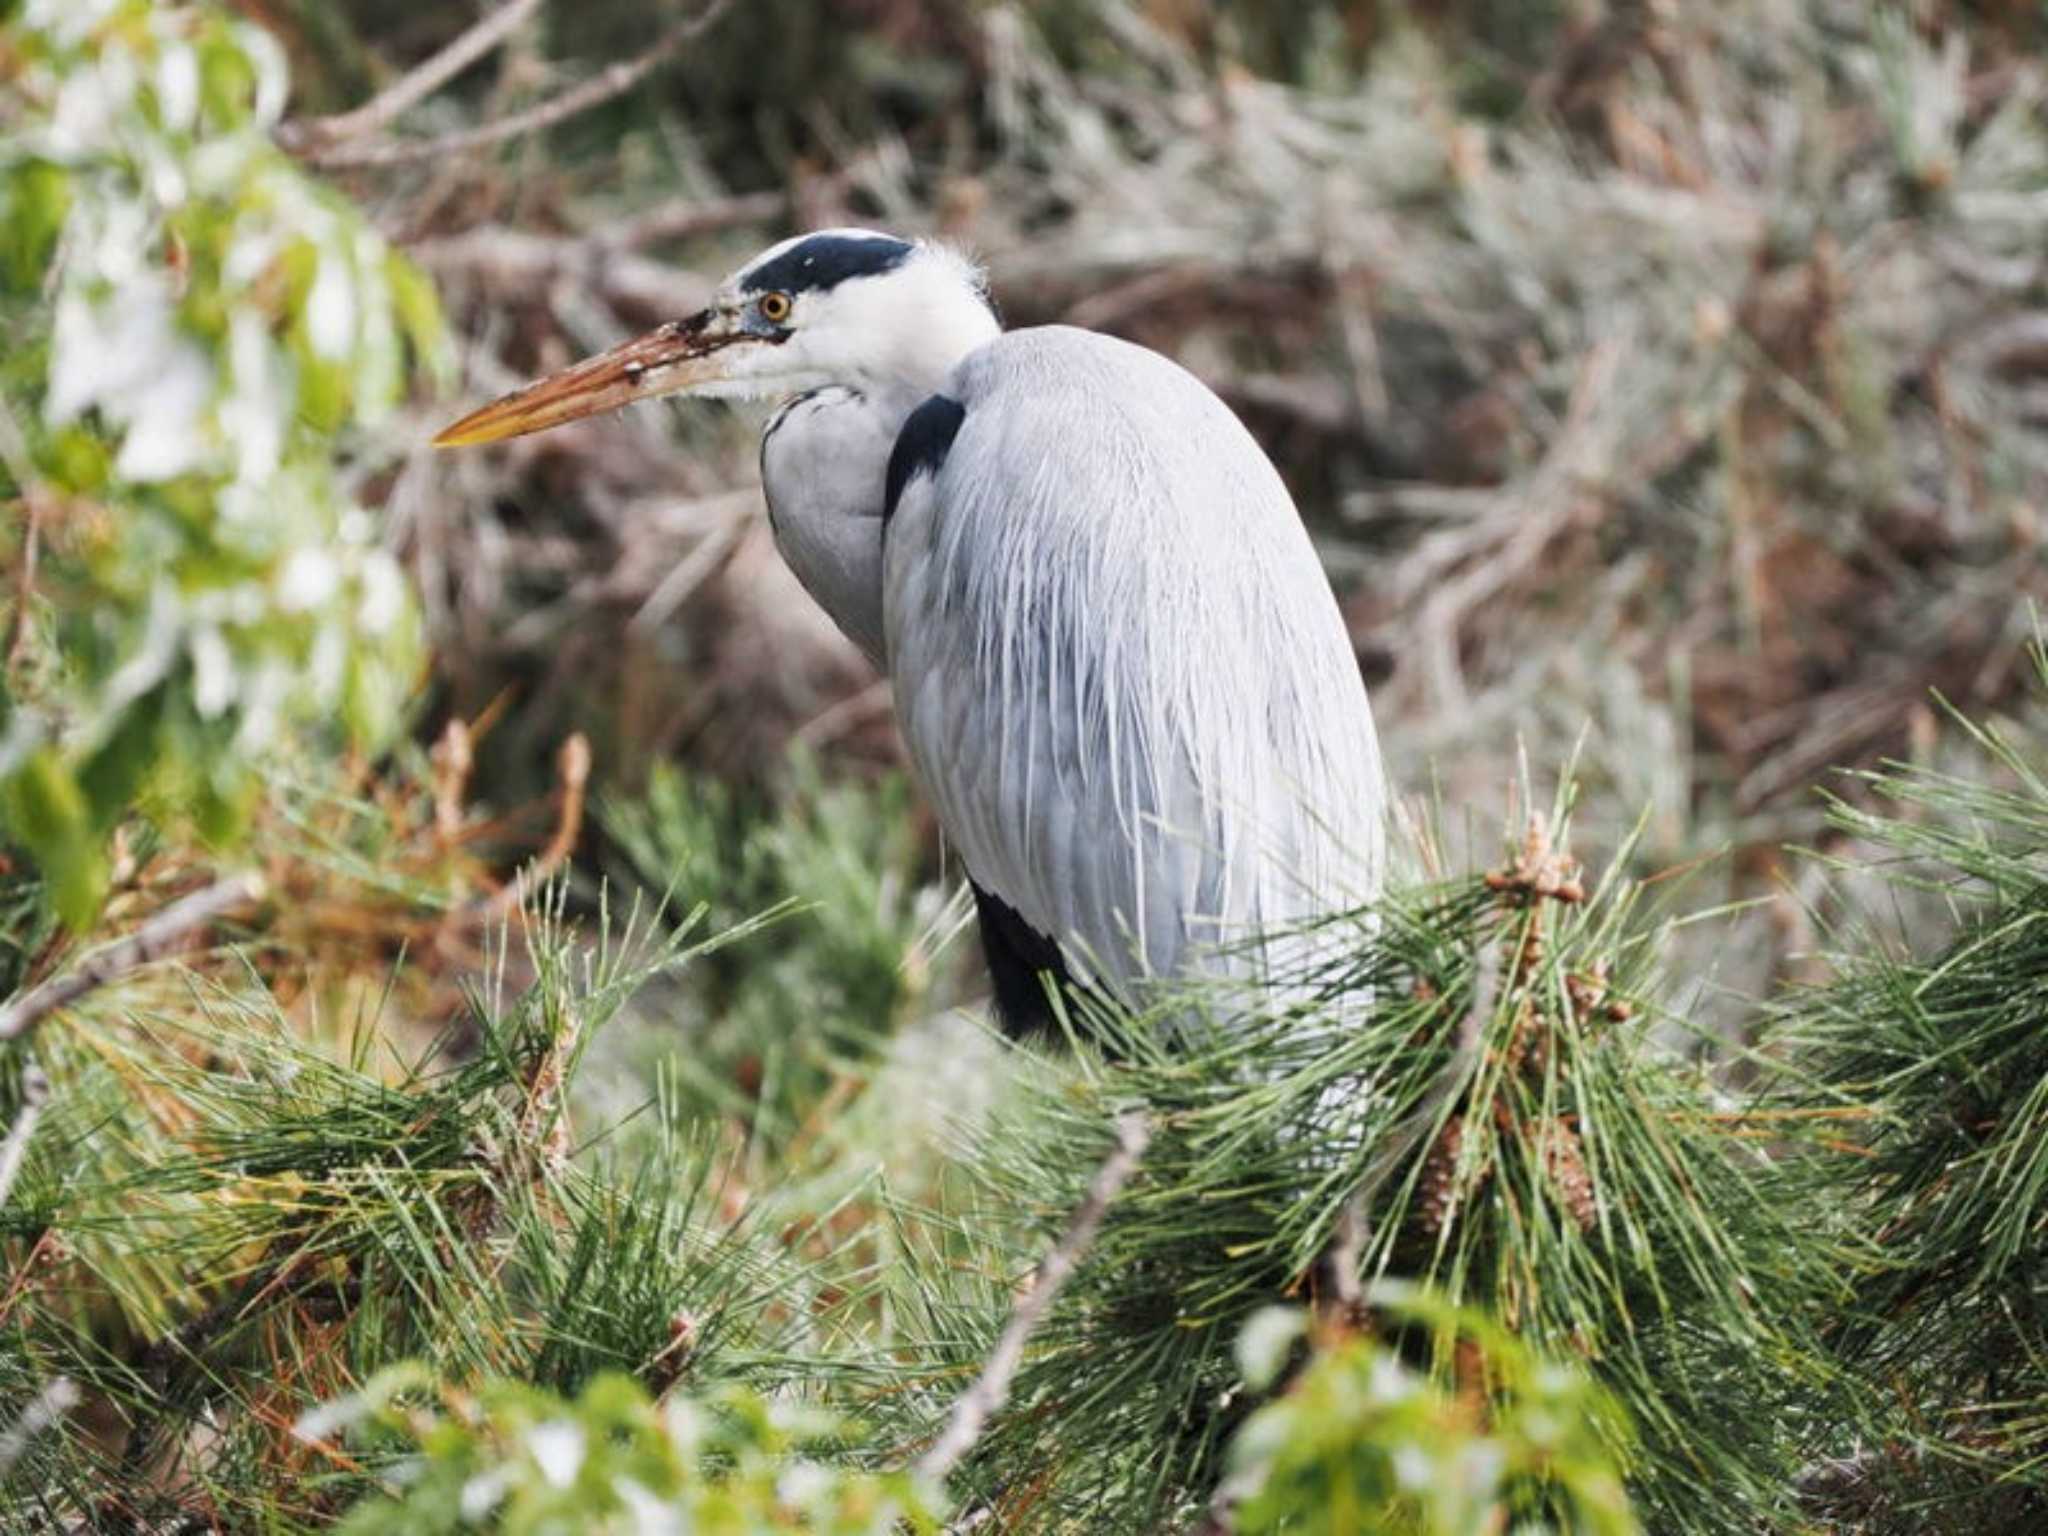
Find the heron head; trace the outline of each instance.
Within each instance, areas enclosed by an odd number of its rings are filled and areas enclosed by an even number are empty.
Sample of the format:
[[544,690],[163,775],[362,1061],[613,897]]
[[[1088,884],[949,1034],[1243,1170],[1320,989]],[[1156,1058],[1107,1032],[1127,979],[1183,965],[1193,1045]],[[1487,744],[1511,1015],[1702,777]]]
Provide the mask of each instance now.
[[837,229],[800,236],[772,247],[738,270],[717,291],[710,306],[506,395],[448,427],[434,441],[439,447],[479,444],[531,433],[644,399],[667,395],[773,398],[836,383],[862,389],[898,388],[913,400],[937,389],[956,362],[999,331],[977,268],[950,249],[866,230]]

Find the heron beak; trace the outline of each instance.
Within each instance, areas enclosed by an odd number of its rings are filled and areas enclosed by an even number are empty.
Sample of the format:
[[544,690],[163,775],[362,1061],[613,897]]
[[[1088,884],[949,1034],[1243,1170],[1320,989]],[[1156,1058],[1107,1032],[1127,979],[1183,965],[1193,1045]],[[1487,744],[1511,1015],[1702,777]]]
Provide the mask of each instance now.
[[505,395],[445,428],[432,441],[441,448],[486,444],[533,433],[636,402],[719,381],[729,373],[729,361],[717,355],[733,344],[760,340],[755,335],[727,326],[716,310],[705,310],[687,319],[668,323],[642,336]]

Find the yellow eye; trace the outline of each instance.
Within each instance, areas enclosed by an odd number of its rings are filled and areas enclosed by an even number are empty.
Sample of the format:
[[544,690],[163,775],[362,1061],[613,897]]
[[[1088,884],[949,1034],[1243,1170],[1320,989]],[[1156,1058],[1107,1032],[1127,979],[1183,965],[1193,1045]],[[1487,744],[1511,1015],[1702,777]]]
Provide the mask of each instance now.
[[789,295],[779,291],[770,291],[761,295],[757,302],[759,313],[769,322],[779,324],[787,320],[792,312],[793,304]]

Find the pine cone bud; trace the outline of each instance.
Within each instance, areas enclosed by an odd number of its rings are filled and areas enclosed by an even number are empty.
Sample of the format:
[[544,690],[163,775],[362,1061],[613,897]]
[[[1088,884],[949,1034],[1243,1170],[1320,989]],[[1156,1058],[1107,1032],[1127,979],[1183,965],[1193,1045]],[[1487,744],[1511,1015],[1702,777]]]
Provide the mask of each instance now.
[[1597,1019],[1621,1023],[1633,1016],[1634,1008],[1627,1000],[1614,994],[1611,989],[1611,968],[1607,959],[1603,957],[1594,961],[1584,973],[1572,973],[1566,979],[1567,990],[1576,1016],[1581,1024],[1591,1024]]
[[1461,1188],[1459,1167],[1466,1131],[1465,1118],[1461,1115],[1449,1119],[1425,1159],[1419,1179],[1414,1211],[1416,1223],[1424,1235],[1432,1239],[1439,1237],[1451,1223],[1463,1194],[1476,1192],[1488,1178],[1491,1169],[1482,1166],[1471,1175],[1465,1188]]
[[1539,1129],[1537,1150],[1545,1173],[1559,1202],[1572,1217],[1582,1232],[1590,1232],[1597,1221],[1597,1204],[1592,1180],[1585,1161],[1583,1145],[1574,1127],[1566,1119],[1550,1119]]
[[1525,991],[1517,1001],[1513,1025],[1504,1054],[1505,1065],[1509,1073],[1520,1073],[1527,1065],[1541,1028],[1533,998]]
[[1553,846],[1547,822],[1539,816],[1531,819],[1520,850],[1503,869],[1492,871],[1484,877],[1488,886],[1513,904],[1525,905],[1544,896],[1563,903],[1579,903],[1586,899],[1581,867],[1571,856]]

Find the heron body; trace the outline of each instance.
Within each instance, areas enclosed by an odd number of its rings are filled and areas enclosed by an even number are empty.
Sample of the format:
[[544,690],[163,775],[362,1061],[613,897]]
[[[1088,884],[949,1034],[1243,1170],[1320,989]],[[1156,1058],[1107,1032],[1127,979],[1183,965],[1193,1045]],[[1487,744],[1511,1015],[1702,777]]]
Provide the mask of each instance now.
[[1385,792],[1367,697],[1333,595],[1283,482],[1241,423],[1209,389],[1166,357],[1112,338],[1059,325],[1002,333],[973,268],[949,251],[863,231],[831,231],[782,243],[739,270],[712,309],[490,407],[443,435],[462,442],[530,430],[649,392],[785,394],[762,440],[762,476],[776,545],[806,588],[892,682],[900,728],[916,770],[975,889],[985,951],[1005,1021],[1026,1027],[1049,1014],[1048,978],[1140,1004],[1155,981],[1283,965],[1290,927],[1372,898],[1383,875]]

